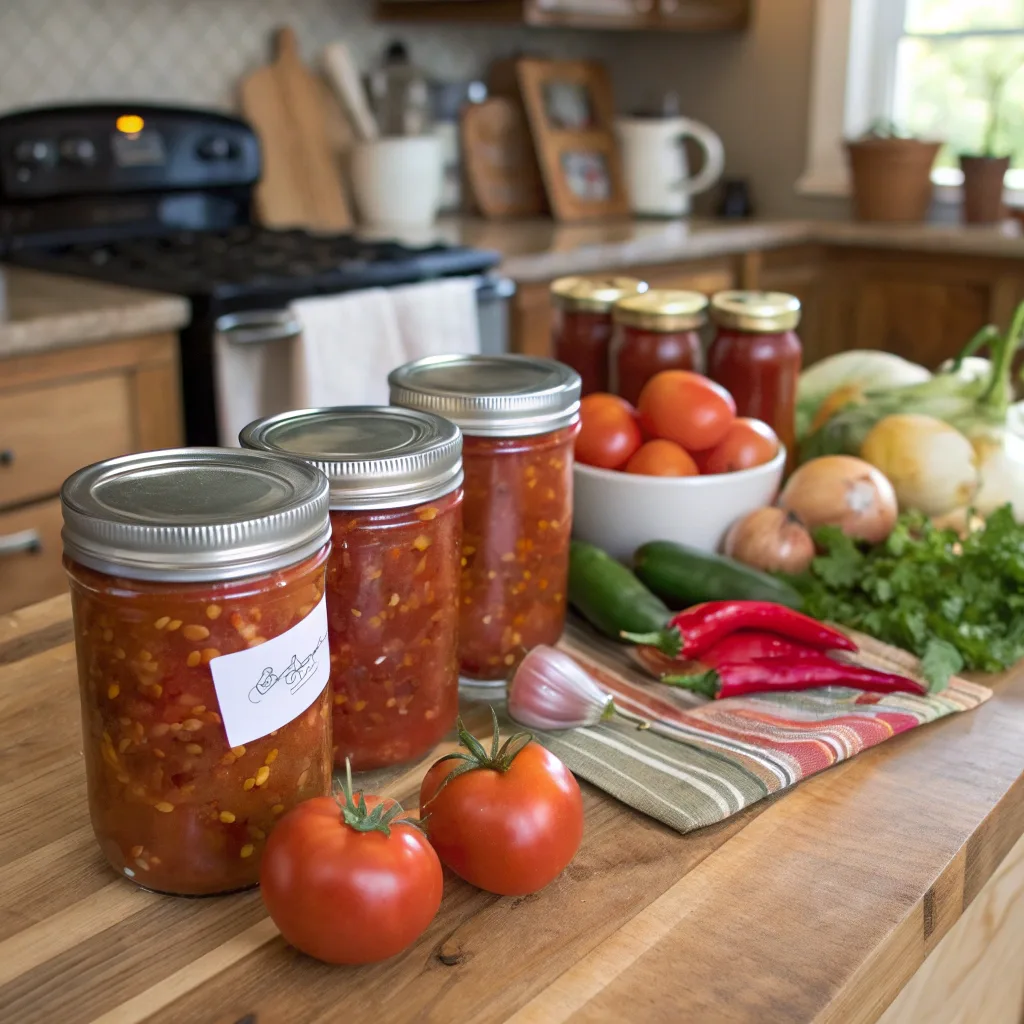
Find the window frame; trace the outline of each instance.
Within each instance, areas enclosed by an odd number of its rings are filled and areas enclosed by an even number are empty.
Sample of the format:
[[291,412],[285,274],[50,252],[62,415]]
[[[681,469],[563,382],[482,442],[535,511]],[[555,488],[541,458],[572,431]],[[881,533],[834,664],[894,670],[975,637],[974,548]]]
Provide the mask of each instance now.
[[[903,32],[907,0],[815,0],[815,13],[806,166],[794,189],[801,195],[842,197],[850,194],[849,174],[843,140],[864,133],[876,119],[888,116],[892,108],[897,48]],[[958,205],[962,200],[962,174],[956,169],[940,168],[933,172],[936,202]],[[1009,206],[1024,207],[1024,188],[1007,188],[1004,195]]]

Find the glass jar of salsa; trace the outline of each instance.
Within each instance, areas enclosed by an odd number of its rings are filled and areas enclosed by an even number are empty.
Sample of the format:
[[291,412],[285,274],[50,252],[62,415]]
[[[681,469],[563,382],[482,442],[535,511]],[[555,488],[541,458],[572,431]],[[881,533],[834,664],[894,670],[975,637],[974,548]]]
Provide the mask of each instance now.
[[333,546],[327,570],[327,605],[330,643],[335,763],[364,770],[412,760],[432,749],[456,721],[458,697],[457,643],[462,514],[462,437],[456,425],[431,414],[396,408],[349,407],[291,412],[250,424],[239,437],[244,446],[307,460],[327,475],[329,481]]
[[569,546],[571,529],[573,444],[579,429],[580,377],[575,371],[558,362],[521,356],[439,356],[422,359],[395,370],[389,377],[392,404],[441,414],[457,423],[464,433],[465,491],[459,633],[459,657],[462,674],[472,680],[494,681],[507,679],[524,653],[538,644],[553,644],[561,634],[565,619]]
[[324,580],[330,541],[327,481],[313,468],[257,453],[198,448],[151,452],[114,459],[82,469],[67,480],[61,492],[65,564],[71,584],[90,816],[101,849],[112,867],[145,888],[165,893],[196,896],[237,891],[257,884],[264,842],[279,817],[302,800],[331,793],[330,699]]
[[555,358],[576,370],[581,375],[582,394],[609,391],[609,347],[612,335],[612,311],[615,303],[627,296],[644,293],[648,287],[643,281],[629,277],[590,278],[574,276],[557,279],[549,286],[554,310],[553,351]]
[[748,291],[725,291],[713,295],[710,306],[711,317],[718,328],[708,354],[708,375],[732,394],[740,416],[759,419],[771,426],[785,446],[790,464],[795,455],[795,427],[796,395],[802,360],[802,346],[796,331],[801,315],[801,305],[796,297],[785,293]]
[[703,294],[689,291],[653,289],[645,293],[624,298],[615,305],[612,314],[614,325],[611,362],[611,390],[635,405],[644,386],[651,377],[664,370],[675,369],[702,371],[703,355],[699,330],[705,325],[708,301]]

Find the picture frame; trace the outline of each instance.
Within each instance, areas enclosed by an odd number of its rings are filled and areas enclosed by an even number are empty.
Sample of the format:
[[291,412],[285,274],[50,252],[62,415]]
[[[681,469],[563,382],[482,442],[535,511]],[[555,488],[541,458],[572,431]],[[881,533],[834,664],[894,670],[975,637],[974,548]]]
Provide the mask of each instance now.
[[516,75],[552,213],[559,221],[577,221],[603,217],[628,216],[628,204],[618,144],[614,131],[614,104],[610,78],[606,68],[599,62],[522,58],[516,62]]

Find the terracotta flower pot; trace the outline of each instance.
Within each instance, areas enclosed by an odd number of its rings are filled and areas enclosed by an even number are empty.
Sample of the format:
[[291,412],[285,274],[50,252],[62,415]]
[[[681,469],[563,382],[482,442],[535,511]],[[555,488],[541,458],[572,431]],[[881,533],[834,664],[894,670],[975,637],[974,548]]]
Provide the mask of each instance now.
[[846,144],[852,179],[854,215],[857,220],[914,223],[924,221],[932,198],[931,169],[942,143],[890,137],[869,137]]
[[963,215],[965,223],[976,224],[990,224],[999,222],[1005,214],[1003,199],[1004,179],[1010,163],[1010,157],[960,156],[960,165],[964,174],[963,197]]

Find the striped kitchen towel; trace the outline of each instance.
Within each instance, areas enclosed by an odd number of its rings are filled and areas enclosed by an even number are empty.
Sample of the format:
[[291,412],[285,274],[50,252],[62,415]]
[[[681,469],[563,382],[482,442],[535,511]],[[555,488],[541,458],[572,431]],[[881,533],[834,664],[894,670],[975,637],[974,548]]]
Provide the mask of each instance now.
[[[537,739],[557,755],[577,774],[625,803],[683,833],[721,821],[757,801],[905,731],[949,715],[976,707],[992,696],[989,688],[955,677],[945,691],[922,698],[906,694],[878,695],[837,687],[777,695],[761,695],[712,701],[652,681],[630,660],[627,648],[601,639],[583,627],[571,625],[561,645],[613,695],[619,708],[640,715],[651,724],[647,730],[620,719],[585,729],[537,734]],[[858,634],[861,652],[853,659],[869,666],[915,675],[918,662],[910,655]]]

